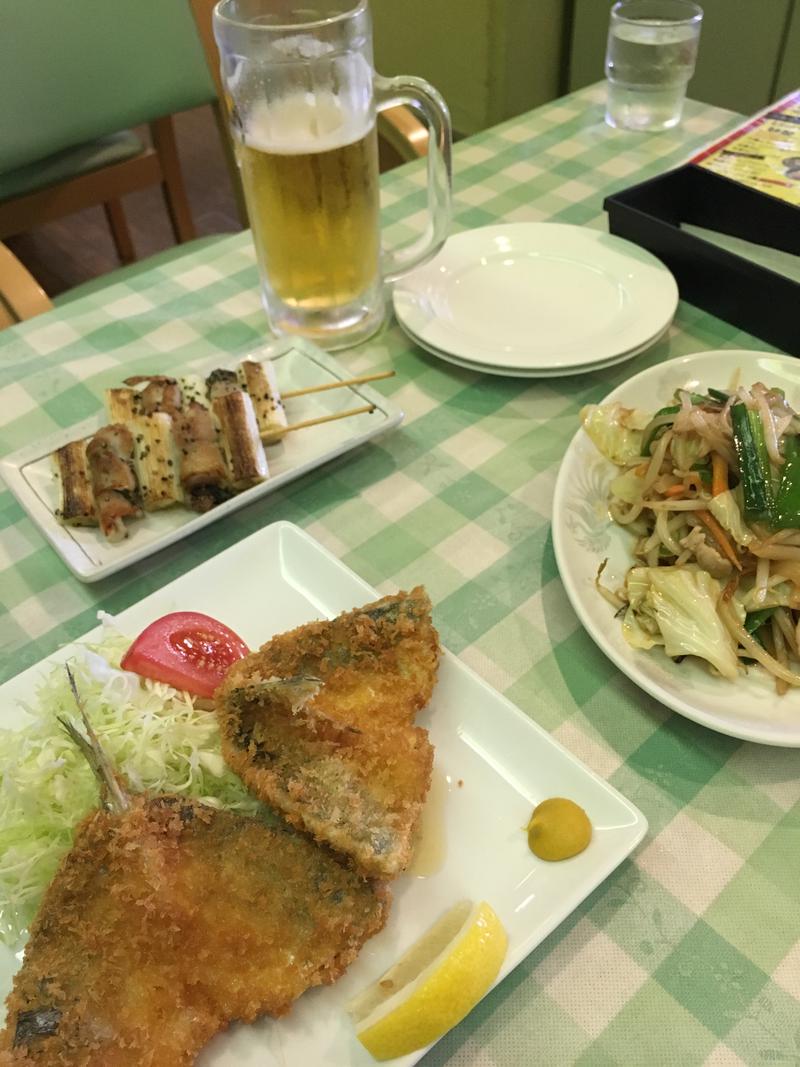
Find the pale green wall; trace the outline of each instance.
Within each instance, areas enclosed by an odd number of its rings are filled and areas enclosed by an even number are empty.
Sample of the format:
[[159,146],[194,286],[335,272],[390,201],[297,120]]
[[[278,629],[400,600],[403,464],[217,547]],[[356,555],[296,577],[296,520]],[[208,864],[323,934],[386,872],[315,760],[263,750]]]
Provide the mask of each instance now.
[[[689,95],[697,99],[745,113],[751,113],[765,106],[779,94],[800,86],[800,5],[797,0],[700,0],[704,15],[696,73],[689,87]],[[610,0],[575,0],[569,83],[572,89],[603,78],[603,66]],[[794,40],[789,49],[788,34],[794,32]]]
[[781,96],[800,88],[800,0],[795,0],[792,15],[788,25],[784,43],[783,54],[775,88],[775,96]]
[[371,0],[374,29],[376,69],[385,75],[414,74],[427,78],[442,92],[450,107],[455,130],[467,135],[559,96],[563,71],[564,0]]
[[[371,0],[374,26],[376,66],[382,74],[414,74],[427,78],[442,92],[450,107],[455,130],[466,135],[551,100],[565,91],[602,79],[610,0]],[[695,98],[748,114],[788,91],[800,87],[800,0],[699,0],[705,12],[697,70],[688,92]]]

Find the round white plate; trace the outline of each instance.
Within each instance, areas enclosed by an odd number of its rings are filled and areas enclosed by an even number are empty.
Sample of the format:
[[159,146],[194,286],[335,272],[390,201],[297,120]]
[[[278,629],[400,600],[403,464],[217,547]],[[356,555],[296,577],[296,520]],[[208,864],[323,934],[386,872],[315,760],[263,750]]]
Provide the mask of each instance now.
[[532,379],[564,377],[592,373],[631,359],[647,350],[663,338],[670,326],[667,326],[655,336],[639,347],[609,359],[575,368],[526,370],[494,365],[488,365],[460,358],[451,354],[437,349],[429,343],[414,335],[400,324],[403,330],[412,341],[430,354],[461,368],[491,375]]
[[678,292],[674,277],[654,255],[629,242],[598,230],[562,224],[520,223],[479,228],[454,235],[434,259],[396,283],[392,298],[399,323],[419,339],[440,351],[474,362],[526,371],[579,369],[639,348],[669,325],[677,308]]
[[[603,458],[580,428],[567,449],[559,473],[554,496],[552,529],[556,558],[564,587],[578,617],[596,644],[630,679],[668,707],[694,721],[730,736],[777,746],[800,747],[800,691],[792,690],[778,698],[770,675],[754,667],[734,683],[713,675],[699,662],[688,658],[678,665],[657,648],[649,651],[634,650],[625,641],[620,623],[614,619],[613,609],[596,591],[594,583],[600,562],[609,558],[603,581],[612,588],[621,584],[632,562],[633,537],[608,517],[608,487],[618,469]],[[605,400],[653,411],[669,402],[675,388],[726,387],[739,369],[744,384],[760,381],[784,388],[790,404],[800,407],[800,361],[780,354],[722,349],[689,355],[648,368],[613,391]]]

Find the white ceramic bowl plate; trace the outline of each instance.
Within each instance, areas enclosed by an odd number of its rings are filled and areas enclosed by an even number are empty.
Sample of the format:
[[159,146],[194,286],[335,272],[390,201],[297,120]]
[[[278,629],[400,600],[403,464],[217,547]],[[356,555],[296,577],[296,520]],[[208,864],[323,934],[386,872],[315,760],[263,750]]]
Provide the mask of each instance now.
[[[778,698],[771,675],[755,667],[734,683],[712,675],[700,661],[689,659],[677,664],[658,649],[648,651],[634,650],[624,639],[620,622],[613,617],[613,609],[598,593],[594,584],[600,562],[609,559],[602,581],[611,588],[619,586],[632,563],[633,536],[611,520],[607,510],[609,484],[619,469],[601,456],[586,434],[579,429],[567,450],[558,475],[553,506],[553,539],[561,579],[578,617],[598,646],[630,679],[668,707],[705,726],[731,736],[777,746],[800,747],[800,691],[792,690]],[[738,372],[743,385],[759,381],[785,389],[788,401],[796,408],[800,407],[800,361],[787,356],[739,350],[720,350],[690,355],[651,367],[614,390],[604,402],[616,401],[651,412],[669,403],[675,388],[702,390],[710,385],[724,390]]]
[[568,372],[635,354],[664,331],[674,316],[679,294],[673,276],[655,256],[632,243],[592,228],[550,223],[499,224],[460,233],[450,239],[434,259],[395,284],[393,300],[398,321],[408,334],[435,353],[444,353],[478,365],[488,372]]

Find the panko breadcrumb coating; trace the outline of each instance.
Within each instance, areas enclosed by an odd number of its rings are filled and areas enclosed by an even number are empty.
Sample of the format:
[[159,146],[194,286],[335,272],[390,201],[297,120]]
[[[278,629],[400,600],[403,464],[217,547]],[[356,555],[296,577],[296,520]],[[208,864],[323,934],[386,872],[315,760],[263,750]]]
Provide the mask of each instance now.
[[415,715],[429,702],[436,677],[440,650],[427,593],[419,586],[323,622],[309,624],[274,638],[255,653],[234,664],[215,695],[224,758],[256,796],[274,808],[293,824],[349,857],[366,876],[394,877],[407,866],[413,853],[414,834],[430,784],[433,754],[427,731],[412,724]]
[[42,902],[9,1001],[6,1028],[0,1039],[0,1065],[46,1065],[50,1067],[183,1067],[192,1063],[204,1043],[235,1020],[251,1021],[264,1013],[280,1017],[308,987],[333,982],[355,958],[364,942],[384,926],[389,894],[350,869],[333,854],[290,829],[172,795],[133,798],[122,814],[96,810],[78,827],[73,848],[62,863]]

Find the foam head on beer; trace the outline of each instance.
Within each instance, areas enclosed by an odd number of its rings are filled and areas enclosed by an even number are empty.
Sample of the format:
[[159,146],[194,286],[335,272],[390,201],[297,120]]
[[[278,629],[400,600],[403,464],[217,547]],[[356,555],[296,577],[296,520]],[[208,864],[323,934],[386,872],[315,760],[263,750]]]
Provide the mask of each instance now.
[[271,102],[257,100],[243,118],[243,142],[251,148],[264,153],[299,154],[313,152],[322,152],[343,147],[358,140],[367,133],[371,124],[368,116],[355,114],[342,103],[341,99],[330,91],[319,93],[297,91]]
[[[312,311],[341,306],[356,301],[379,284],[378,187],[377,145],[370,82],[357,77],[338,77],[334,67],[324,87],[292,88],[280,95],[250,101],[247,107],[240,109],[242,138],[238,152],[245,193],[264,283],[283,304]],[[328,86],[338,83],[339,92]]]

